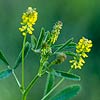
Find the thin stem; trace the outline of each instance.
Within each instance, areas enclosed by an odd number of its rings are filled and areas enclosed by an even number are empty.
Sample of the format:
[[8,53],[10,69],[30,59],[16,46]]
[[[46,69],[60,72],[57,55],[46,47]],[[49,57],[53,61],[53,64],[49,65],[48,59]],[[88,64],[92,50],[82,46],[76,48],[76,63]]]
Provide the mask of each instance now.
[[17,84],[18,84],[19,88],[21,88],[21,85],[13,69],[12,72],[12,73],[15,79]]
[[50,91],[40,100],[44,100],[57,88],[64,80],[64,78],[62,78]]
[[18,84],[19,88],[21,88],[21,85],[14,71],[15,70],[10,68],[12,67],[8,66],[7,65],[8,69],[11,69],[12,71],[12,75],[13,75],[15,79],[17,84]]
[[68,71],[69,74],[73,69],[71,67]]
[[26,34],[24,37],[23,43],[22,54],[22,91],[24,91],[24,50],[26,38]]
[[55,64],[56,60],[55,60],[51,62],[48,67],[49,68],[53,65]]
[[[27,95],[35,83],[39,78],[39,77],[38,73],[29,84],[26,89],[24,93],[24,98],[26,98]],[[22,99],[25,100],[26,100],[26,99]]]

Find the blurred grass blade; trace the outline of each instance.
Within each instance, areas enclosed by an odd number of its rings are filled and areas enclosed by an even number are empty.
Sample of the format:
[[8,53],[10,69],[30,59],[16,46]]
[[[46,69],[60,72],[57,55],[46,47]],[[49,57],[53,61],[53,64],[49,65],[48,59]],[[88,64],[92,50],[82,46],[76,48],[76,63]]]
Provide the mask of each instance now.
[[[14,68],[15,70],[17,68],[22,61],[22,51],[21,51],[15,63]],[[29,42],[26,42],[24,52],[24,54],[25,58],[28,54],[30,50],[30,46]]]
[[45,88],[44,95],[45,95],[51,90],[54,85],[55,75],[54,77],[54,72],[52,71],[53,72],[49,72],[47,78],[46,87]]
[[61,71],[55,71],[55,75],[59,77],[61,77],[72,80],[80,80],[80,76],[79,76],[75,74],[70,73]]
[[0,60],[1,60],[7,65],[9,65],[6,59],[0,50]]
[[67,55],[77,57],[77,54],[73,52],[69,51],[67,51],[63,52]]
[[61,50],[71,43],[73,40],[73,38],[72,38],[67,41],[56,50],[55,52],[57,52]]
[[37,43],[37,40],[35,36],[33,35],[31,35],[31,42],[32,48],[35,48]]
[[49,100],[69,100],[73,97],[77,95],[79,93],[80,87],[79,85],[74,85],[69,87],[68,87],[56,94],[56,95],[52,97],[51,96]]
[[12,74],[12,70],[8,69],[7,70],[1,71],[0,74],[0,80],[3,79],[7,78],[8,77]]
[[40,34],[40,35],[37,42],[36,49],[42,44],[45,32],[44,28],[42,28]]

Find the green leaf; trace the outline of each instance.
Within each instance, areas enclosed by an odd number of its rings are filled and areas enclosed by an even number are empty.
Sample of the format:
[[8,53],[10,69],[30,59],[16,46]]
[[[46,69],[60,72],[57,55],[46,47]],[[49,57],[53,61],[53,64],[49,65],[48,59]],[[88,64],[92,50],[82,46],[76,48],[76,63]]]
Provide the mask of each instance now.
[[[75,48],[76,47],[76,43],[72,42],[69,43],[69,44],[65,46],[67,48],[65,49]],[[65,44],[59,44],[57,45],[53,45],[53,47],[51,48],[57,49],[64,45]]]
[[73,38],[72,38],[67,41],[56,50],[55,52],[57,52],[61,50],[71,43],[73,40]]
[[54,85],[55,76],[54,75],[54,71],[50,72],[49,71],[47,78],[46,87],[45,88],[44,95],[45,95],[51,90]]
[[61,77],[72,80],[80,80],[80,76],[79,76],[75,74],[70,73],[61,71],[55,71],[55,75],[59,77]]
[[32,48],[35,48],[37,43],[37,40],[35,36],[33,35],[31,35],[31,42]]
[[67,55],[77,57],[77,54],[73,52],[69,51],[67,51],[63,52]]
[[1,71],[0,74],[0,80],[8,77],[12,74],[12,70],[8,69],[7,70]]
[[47,42],[50,37],[50,32],[48,31],[46,32],[45,33],[45,37],[44,42]]
[[9,65],[6,59],[0,50],[0,60],[1,60],[7,65]]
[[40,34],[40,35],[37,42],[36,49],[42,44],[45,32],[44,28],[42,28]]
[[[14,68],[15,70],[17,68],[22,61],[22,51],[21,51],[15,63]],[[30,46],[29,42],[26,42],[24,52],[24,54],[25,58],[28,54],[30,50]]]
[[76,47],[77,44],[74,42],[72,42],[68,44],[68,47]]
[[53,48],[58,48],[62,46],[63,46],[63,44],[59,44],[57,45],[53,45]]
[[74,85],[69,87],[68,87],[64,89],[58,93],[54,96],[49,99],[50,100],[71,100],[69,99],[75,96],[79,93],[80,87],[79,85]]

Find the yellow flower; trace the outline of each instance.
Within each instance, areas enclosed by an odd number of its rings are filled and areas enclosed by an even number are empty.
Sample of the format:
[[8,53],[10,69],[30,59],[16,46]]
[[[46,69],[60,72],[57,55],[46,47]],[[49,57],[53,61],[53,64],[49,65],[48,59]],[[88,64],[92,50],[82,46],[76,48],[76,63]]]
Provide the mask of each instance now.
[[89,57],[88,56],[86,53],[91,51],[92,43],[92,41],[87,39],[84,37],[81,38],[83,39],[80,39],[76,47],[76,51],[77,55],[78,56],[74,57],[74,60],[70,60],[70,63],[72,63],[71,68],[76,68],[74,69],[78,68],[81,69],[81,68],[85,62],[83,58]]
[[77,68],[81,69],[81,68],[85,62],[82,57],[81,58],[80,56],[78,60],[75,56],[74,59],[75,60],[70,60],[70,63],[72,63],[71,68],[73,68],[77,69]]
[[76,47],[76,52],[79,53],[86,52],[90,52],[92,45],[92,41],[85,38],[83,36],[82,39],[81,38]]
[[63,22],[59,21],[54,25],[52,32],[51,31],[51,35],[48,41],[49,44],[54,44],[57,40],[60,33],[60,31],[62,28],[62,23]]
[[37,13],[36,9],[32,9],[32,7],[28,7],[27,11],[24,13],[23,12],[22,18],[22,22],[21,23],[22,27],[20,29],[19,27],[20,33],[21,31],[23,36],[25,36],[28,32],[28,34],[32,34],[32,33],[34,30],[34,28],[32,27],[35,23],[37,21],[38,11]]

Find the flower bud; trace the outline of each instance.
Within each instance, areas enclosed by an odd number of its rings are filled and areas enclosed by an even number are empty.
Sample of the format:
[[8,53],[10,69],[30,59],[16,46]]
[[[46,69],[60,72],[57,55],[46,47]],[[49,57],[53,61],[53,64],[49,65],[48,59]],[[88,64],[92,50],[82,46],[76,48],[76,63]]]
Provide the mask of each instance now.
[[65,61],[67,57],[66,54],[65,54],[61,52],[62,53],[58,53],[57,56],[55,63],[55,64],[59,64],[64,62]]

